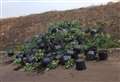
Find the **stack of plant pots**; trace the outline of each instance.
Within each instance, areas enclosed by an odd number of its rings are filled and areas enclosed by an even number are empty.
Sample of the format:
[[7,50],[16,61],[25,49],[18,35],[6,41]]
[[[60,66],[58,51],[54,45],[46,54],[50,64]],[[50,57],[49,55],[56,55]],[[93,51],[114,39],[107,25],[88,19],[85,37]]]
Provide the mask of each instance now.
[[[42,67],[49,68],[54,68],[58,66],[59,65],[65,66],[68,70],[68,68],[76,66],[76,70],[84,70],[87,68],[85,62],[86,60],[91,61],[98,59],[101,60],[106,60],[108,56],[107,51],[105,50],[101,50],[97,49],[102,45],[100,44],[104,45],[102,42],[103,39],[106,44],[108,40],[104,40],[105,38],[99,39],[99,37],[104,37],[103,33],[99,32],[98,29],[90,29],[82,30],[82,29],[79,25],[74,22],[62,22],[64,23],[56,24],[49,28],[48,32],[41,34],[36,37],[32,38],[31,40],[24,44],[20,52],[22,53],[17,54],[15,60],[16,63],[19,64],[23,65],[23,67],[28,68],[26,67],[33,68],[39,68],[41,65],[41,69]],[[84,58],[79,57],[79,54],[84,54]],[[8,55],[12,56],[14,54],[12,53],[8,53]]]

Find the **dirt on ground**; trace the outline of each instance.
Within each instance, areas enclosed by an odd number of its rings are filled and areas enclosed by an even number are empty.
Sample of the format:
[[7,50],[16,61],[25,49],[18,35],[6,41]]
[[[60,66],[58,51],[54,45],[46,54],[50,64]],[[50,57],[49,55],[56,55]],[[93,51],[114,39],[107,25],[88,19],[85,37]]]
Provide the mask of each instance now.
[[36,74],[38,73],[31,73],[25,72],[22,70],[16,71],[12,70],[15,68],[15,65],[11,64],[0,64],[0,82],[120,82],[120,51],[119,54],[116,50],[116,52],[109,54],[109,57],[107,61],[92,61],[86,62],[87,66],[87,70],[83,71],[77,71],[74,69],[66,70],[62,67],[59,67],[54,70],[46,71],[47,72]]

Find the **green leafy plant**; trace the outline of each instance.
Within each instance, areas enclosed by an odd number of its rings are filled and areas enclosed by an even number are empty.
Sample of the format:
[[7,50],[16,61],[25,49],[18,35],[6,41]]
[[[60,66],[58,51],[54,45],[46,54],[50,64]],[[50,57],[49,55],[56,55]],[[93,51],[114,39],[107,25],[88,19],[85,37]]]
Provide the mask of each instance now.
[[75,62],[74,63],[74,59],[70,59],[66,62],[65,63],[65,68],[68,69],[72,67],[73,67]]
[[54,69],[58,66],[59,60],[53,60],[50,64],[49,63],[47,67],[50,69]]
[[42,59],[43,59],[44,55],[43,51],[40,49],[35,53],[34,57],[36,61],[38,61]]
[[36,67],[32,64],[26,63],[24,67],[25,71],[32,72],[35,68]]
[[15,59],[14,62],[14,64],[16,64],[20,65],[22,61],[21,59]]

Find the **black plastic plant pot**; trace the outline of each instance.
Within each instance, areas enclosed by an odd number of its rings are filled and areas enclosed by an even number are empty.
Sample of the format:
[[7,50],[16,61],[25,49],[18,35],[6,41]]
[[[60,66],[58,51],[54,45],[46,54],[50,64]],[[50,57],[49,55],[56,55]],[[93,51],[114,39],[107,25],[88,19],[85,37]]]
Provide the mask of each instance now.
[[55,58],[59,60],[62,58],[62,55],[58,54],[58,56],[57,54]]
[[57,28],[56,30],[55,28],[51,30],[51,33],[56,33],[57,32]]
[[65,63],[66,62],[70,59],[71,59],[71,56],[67,55],[65,55],[61,57],[60,62],[63,66]]
[[85,70],[86,70],[86,65],[84,60],[78,59],[76,61],[76,70],[80,71]]
[[78,54],[77,55],[76,53],[70,56],[74,59],[78,59]]
[[51,61],[51,59],[47,57],[45,58],[44,58],[42,62],[43,66],[47,66]]
[[7,54],[9,57],[13,56],[14,54],[14,52],[12,51],[8,51]]
[[75,48],[76,49],[80,50],[81,49],[81,45],[76,45]]
[[81,46],[80,45],[76,45],[73,50],[77,53],[76,54],[82,53],[81,52]]
[[32,54],[36,53],[37,49],[36,48],[32,48],[30,52],[28,52],[28,54]]
[[37,45],[40,45],[42,43],[42,39],[40,37],[37,41]]
[[86,56],[86,60],[96,60],[97,59],[96,55],[96,51],[90,50],[88,52],[87,50]]
[[97,47],[95,46],[93,46],[89,48],[89,50],[93,50],[93,51],[97,52]]
[[40,45],[39,43],[39,48],[43,49],[45,46],[45,45],[42,41]]
[[93,30],[90,32],[92,36],[95,36],[97,34],[96,30]]
[[72,50],[67,50],[67,54],[69,55],[73,55],[74,53],[74,51]]
[[98,53],[98,59],[101,60],[107,60],[108,58],[108,51],[106,50],[99,50]]
[[8,56],[10,57],[14,55],[14,53],[12,52],[8,52]]
[[55,45],[55,48],[56,50],[61,49],[61,45]]
[[20,53],[16,55],[16,59],[20,59],[19,58],[21,59],[26,56],[24,55],[26,54]]
[[26,55],[26,57],[23,57],[22,60],[27,63],[34,63],[35,61],[34,57],[31,55]]
[[52,57],[52,53],[47,53],[46,56],[47,57],[49,58]]

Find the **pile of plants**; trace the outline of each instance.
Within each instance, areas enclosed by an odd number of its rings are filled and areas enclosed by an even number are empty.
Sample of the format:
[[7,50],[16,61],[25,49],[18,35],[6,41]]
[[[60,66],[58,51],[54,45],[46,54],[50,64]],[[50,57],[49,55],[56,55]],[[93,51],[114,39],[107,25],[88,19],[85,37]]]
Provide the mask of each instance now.
[[[82,28],[79,23],[74,21],[68,22],[69,21],[65,21],[63,22],[55,23],[49,27],[48,32],[40,34],[36,36],[35,36],[30,40],[26,42],[22,45],[21,46],[19,50],[21,52],[13,56],[15,60],[13,61],[17,64],[21,66],[27,71],[34,71],[45,70],[54,69],[60,65],[65,67],[66,70],[75,66],[80,63],[78,63],[76,64],[77,61],[94,60],[99,60],[97,59],[103,60],[107,59],[107,52],[106,50],[102,51],[99,50],[101,49],[105,49],[118,46],[118,43],[114,40],[112,40],[111,36],[108,34],[104,33],[101,27],[93,28]],[[86,68],[84,64],[84,68]],[[102,59],[99,58],[101,57]]]

